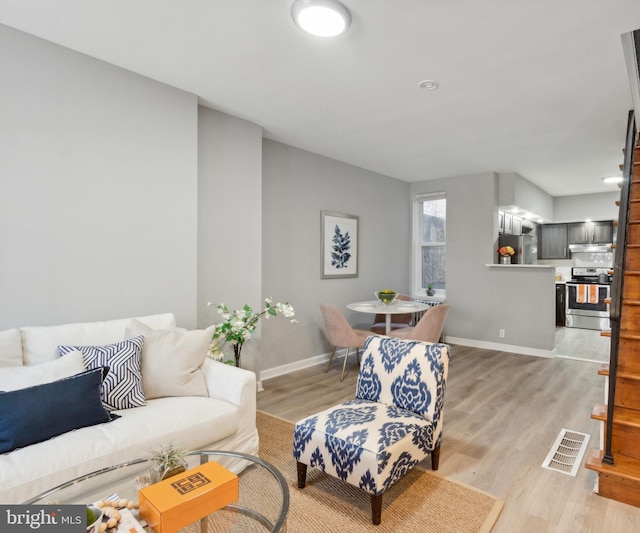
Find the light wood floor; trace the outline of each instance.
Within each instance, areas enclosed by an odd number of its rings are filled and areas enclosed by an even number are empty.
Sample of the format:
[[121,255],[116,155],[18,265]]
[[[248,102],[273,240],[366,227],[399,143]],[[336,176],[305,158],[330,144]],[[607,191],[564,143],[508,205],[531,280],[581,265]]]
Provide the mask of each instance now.
[[604,363],[608,363],[609,359],[610,345],[610,338],[601,336],[599,331],[578,328],[556,327],[555,340],[556,354],[560,356],[567,356],[596,361]]
[[[599,424],[589,418],[594,403],[603,403],[605,379],[597,375],[598,364],[561,358],[547,359],[453,345],[445,400],[445,421],[439,473],[449,478],[491,493],[505,500],[505,506],[493,531],[497,533],[589,533],[617,533],[640,532],[640,509],[600,497],[592,493],[597,475],[581,466],[576,477],[540,468],[562,427],[592,435],[588,446],[599,448]],[[348,364],[348,372],[343,383],[339,382],[342,358],[335,362],[327,375],[324,366],[317,366],[263,382],[265,391],[258,394],[258,409],[292,421],[353,397],[357,370],[355,357]]]

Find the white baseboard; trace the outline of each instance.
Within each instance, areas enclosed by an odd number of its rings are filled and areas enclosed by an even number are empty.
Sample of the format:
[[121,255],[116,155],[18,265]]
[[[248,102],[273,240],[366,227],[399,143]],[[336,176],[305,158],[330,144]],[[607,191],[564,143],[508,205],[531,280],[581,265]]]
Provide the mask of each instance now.
[[555,349],[551,350],[546,350],[520,346],[470,339],[446,336],[445,341],[446,343],[486,349],[520,354],[548,358],[553,358],[555,354]]
[[[446,336],[445,341],[446,343],[507,352],[546,358],[553,358],[556,350],[545,350],[506,344],[454,337]],[[320,365],[327,362],[330,354],[326,353],[302,360],[275,367],[269,369],[261,370],[258,385],[258,391],[262,391],[263,382],[270,379],[293,372],[314,366]]]
[[302,360],[275,367],[261,371],[260,376],[261,380],[260,382],[261,386],[263,381],[270,379],[293,372],[299,370],[322,364],[327,362],[330,354],[326,353]]

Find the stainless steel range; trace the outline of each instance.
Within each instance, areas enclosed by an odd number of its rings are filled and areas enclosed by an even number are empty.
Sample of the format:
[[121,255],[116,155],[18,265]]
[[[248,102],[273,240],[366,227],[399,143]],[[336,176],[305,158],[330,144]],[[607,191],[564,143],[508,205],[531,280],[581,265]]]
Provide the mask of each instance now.
[[608,273],[613,269],[609,267],[572,267],[572,279],[566,283],[566,297],[565,326],[585,329],[606,330],[610,329],[609,314],[609,305],[608,301],[610,297],[611,277]]

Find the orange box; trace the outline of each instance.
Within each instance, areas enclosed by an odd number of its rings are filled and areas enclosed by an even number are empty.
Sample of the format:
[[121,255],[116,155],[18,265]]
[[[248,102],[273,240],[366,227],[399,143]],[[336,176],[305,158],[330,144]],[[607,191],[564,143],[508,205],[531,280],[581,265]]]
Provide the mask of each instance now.
[[143,488],[139,492],[139,514],[153,529],[155,533],[172,533],[189,524],[195,522],[237,500],[239,495],[239,485],[237,476],[216,462],[210,461],[185,472]]

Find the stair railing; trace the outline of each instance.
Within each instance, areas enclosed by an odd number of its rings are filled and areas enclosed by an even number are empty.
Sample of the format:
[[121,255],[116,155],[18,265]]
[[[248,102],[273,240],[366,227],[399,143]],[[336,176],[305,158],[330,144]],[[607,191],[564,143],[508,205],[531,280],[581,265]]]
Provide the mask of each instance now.
[[611,337],[607,410],[605,447],[602,462],[613,466],[614,460],[612,453],[612,437],[617,375],[619,342],[620,334],[620,318],[622,307],[622,299],[624,284],[624,273],[626,258],[630,195],[633,172],[633,158],[636,136],[636,129],[633,109],[628,114],[627,132],[625,146],[623,172],[623,181],[621,189],[617,237],[616,242],[613,280],[611,290],[610,318],[611,326]]

